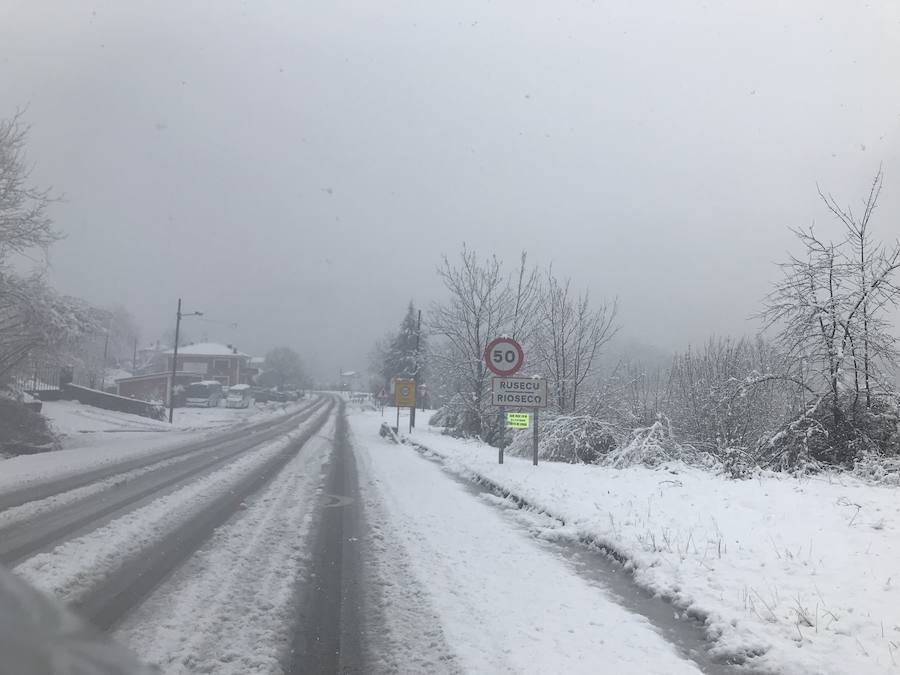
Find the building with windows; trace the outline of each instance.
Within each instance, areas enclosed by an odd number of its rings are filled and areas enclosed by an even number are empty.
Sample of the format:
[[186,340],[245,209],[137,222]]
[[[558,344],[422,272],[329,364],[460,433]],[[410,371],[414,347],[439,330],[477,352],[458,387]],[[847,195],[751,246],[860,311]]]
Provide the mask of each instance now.
[[[201,375],[203,380],[216,380],[227,386],[238,384],[250,384],[252,378],[258,370],[250,367],[250,355],[238,351],[235,346],[216,343],[206,342],[179,347],[178,351],[176,371]],[[167,361],[167,371],[172,371],[173,350],[169,349],[165,353]]]
[[[171,389],[172,376],[171,372],[159,372],[125,378],[116,379],[117,394],[124,397],[151,402],[159,402],[169,406],[169,396]],[[175,376],[175,405],[183,405],[184,393],[189,385],[204,379],[202,375],[193,373],[177,372]]]
[[[216,380],[226,387],[238,384],[252,384],[260,369],[250,356],[237,350],[233,345],[206,342],[179,347],[175,379],[176,405],[180,404],[180,395],[191,383],[206,380]],[[151,401],[164,401],[167,405],[171,383],[173,349],[156,350],[148,362],[151,366],[134,377],[116,379],[117,393],[122,396]]]

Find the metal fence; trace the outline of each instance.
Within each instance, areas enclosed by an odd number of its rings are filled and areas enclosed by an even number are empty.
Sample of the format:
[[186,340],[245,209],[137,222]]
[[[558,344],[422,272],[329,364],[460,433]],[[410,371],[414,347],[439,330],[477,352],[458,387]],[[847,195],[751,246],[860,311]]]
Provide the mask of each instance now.
[[42,392],[55,392],[60,391],[63,384],[69,383],[84,387],[95,388],[99,389],[101,385],[100,373],[92,373],[82,368],[74,368],[70,366],[50,364],[32,364],[19,368],[9,375],[9,383],[17,389],[34,394]]
[[60,377],[63,369],[57,366],[34,365],[29,367],[22,368],[11,374],[10,381],[13,386],[20,390],[32,393],[47,391],[60,391]]

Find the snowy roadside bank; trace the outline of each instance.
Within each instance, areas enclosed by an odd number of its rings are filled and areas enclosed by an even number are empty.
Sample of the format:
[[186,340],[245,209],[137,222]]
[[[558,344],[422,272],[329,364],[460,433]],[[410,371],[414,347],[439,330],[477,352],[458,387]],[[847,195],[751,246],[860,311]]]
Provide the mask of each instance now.
[[[166,452],[183,444],[204,438],[240,425],[249,425],[277,419],[298,411],[311,401],[307,400],[284,406],[251,409],[249,413],[233,417],[230,424],[222,424],[223,414],[237,411],[222,409],[194,409],[194,420],[184,422],[193,426],[171,428],[167,423],[68,402],[48,404],[48,416],[56,431],[62,434],[63,449],[50,452],[12,457],[0,461],[0,491],[11,489],[137,458]],[[207,414],[209,424],[205,427],[197,423],[196,418]]]
[[65,447],[74,447],[97,442],[86,439],[95,434],[130,434],[146,432],[161,432],[211,430],[224,428],[281,414],[286,410],[293,409],[303,404],[306,400],[293,403],[268,403],[240,409],[220,407],[206,408],[177,408],[174,415],[173,424],[136,415],[98,408],[72,401],[58,401],[45,403],[41,414],[49,420],[55,432],[62,436]]
[[466,486],[447,477],[438,465],[377,435],[380,416],[353,415],[349,418],[367,529],[362,543],[375,635],[369,672],[457,674],[461,673],[522,674],[614,672],[623,675],[699,675],[698,665],[665,640],[648,620],[621,607],[604,588],[575,573],[566,560],[537,544],[525,529],[511,525],[507,515],[493,505],[469,493]]
[[[900,507],[895,489],[868,486],[852,479],[794,479],[771,474],[747,481],[731,481],[680,466],[657,471],[639,467],[619,470],[602,467],[545,463],[535,469],[530,462],[511,457],[498,466],[495,448],[441,435],[438,431],[419,427],[411,437],[457,475],[489,481],[562,522],[543,536],[593,541],[626,562],[638,584],[671,600],[676,609],[704,619],[716,652],[726,659],[749,659],[754,667],[778,673],[894,673],[900,656],[900,612],[894,589],[900,575]],[[381,422],[381,415],[365,412],[374,424]]]

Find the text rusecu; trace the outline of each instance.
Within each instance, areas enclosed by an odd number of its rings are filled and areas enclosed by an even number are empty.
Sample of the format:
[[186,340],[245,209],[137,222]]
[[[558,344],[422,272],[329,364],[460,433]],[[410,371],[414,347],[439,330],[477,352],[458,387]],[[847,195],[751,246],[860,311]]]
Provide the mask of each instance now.
[[500,378],[492,378],[492,405],[503,407],[546,407],[548,403],[547,388],[547,380],[536,378],[516,377]]

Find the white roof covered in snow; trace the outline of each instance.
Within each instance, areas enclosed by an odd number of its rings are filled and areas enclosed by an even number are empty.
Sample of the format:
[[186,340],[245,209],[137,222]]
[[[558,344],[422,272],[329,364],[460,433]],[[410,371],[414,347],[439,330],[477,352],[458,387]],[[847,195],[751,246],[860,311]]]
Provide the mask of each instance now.
[[[218,343],[207,342],[188,345],[179,348],[178,353],[182,355],[219,356],[236,356],[247,357],[250,355],[240,352],[234,353],[233,349],[225,345]],[[169,349],[164,353],[169,354],[173,353],[173,349]]]

